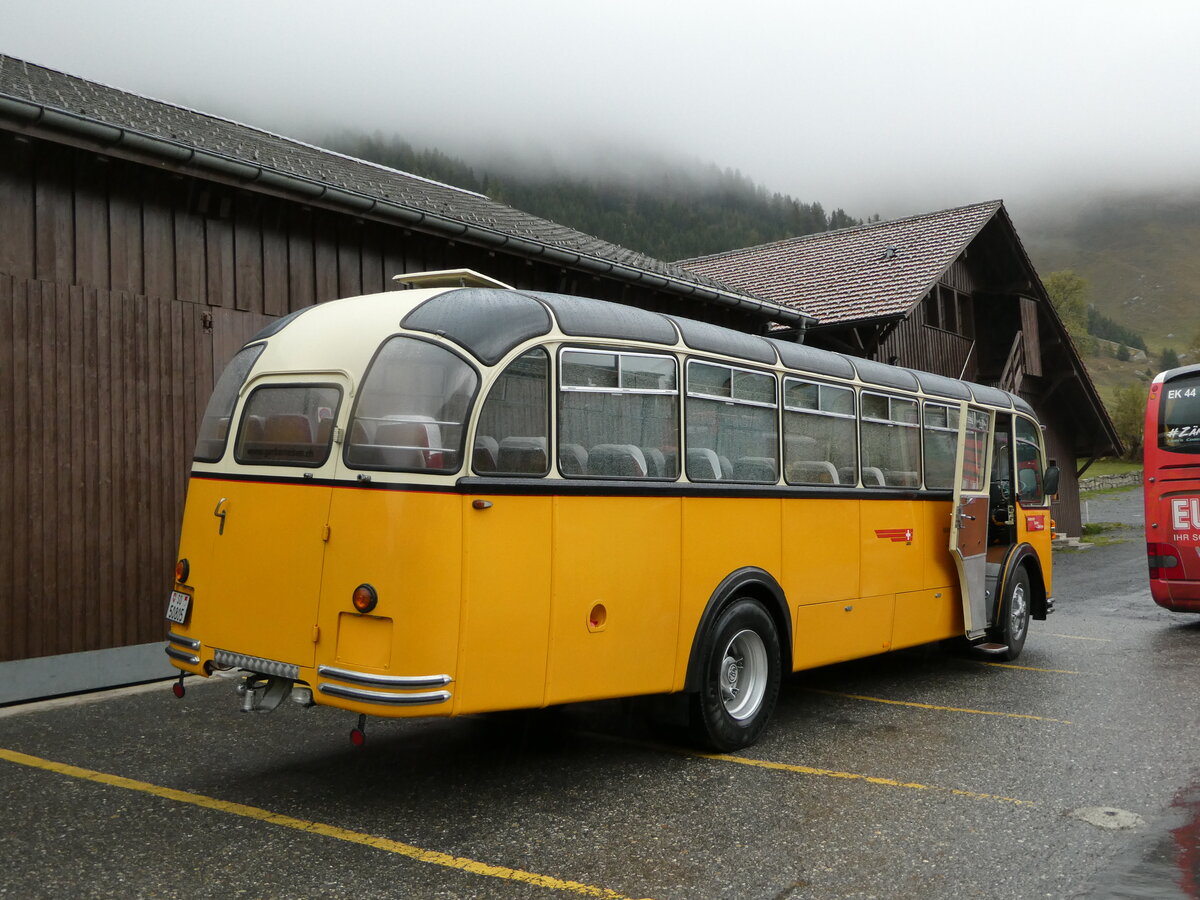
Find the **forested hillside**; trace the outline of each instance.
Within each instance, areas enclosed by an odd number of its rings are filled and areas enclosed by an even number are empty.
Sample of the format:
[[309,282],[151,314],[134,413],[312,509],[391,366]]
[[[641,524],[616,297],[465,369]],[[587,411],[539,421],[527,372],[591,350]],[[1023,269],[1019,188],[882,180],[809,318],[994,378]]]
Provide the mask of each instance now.
[[779,193],[772,193],[739,172],[697,163],[660,164],[644,159],[622,161],[628,166],[622,172],[612,166],[583,175],[548,164],[536,168],[511,160],[472,164],[437,150],[418,150],[404,140],[344,132],[324,141],[331,149],[484,194],[510,206],[668,261],[746,247],[784,238],[860,224],[840,209],[827,214],[820,202],[807,203]]
[[1144,337],[1153,354],[1166,347],[1185,352],[1200,328],[1200,194],[1194,191],[1159,195],[1115,196],[1070,207],[1046,210],[1027,225],[1017,222],[1023,240],[1038,271],[1042,274],[1069,268],[1085,278],[1090,286],[1088,301],[1101,315]]

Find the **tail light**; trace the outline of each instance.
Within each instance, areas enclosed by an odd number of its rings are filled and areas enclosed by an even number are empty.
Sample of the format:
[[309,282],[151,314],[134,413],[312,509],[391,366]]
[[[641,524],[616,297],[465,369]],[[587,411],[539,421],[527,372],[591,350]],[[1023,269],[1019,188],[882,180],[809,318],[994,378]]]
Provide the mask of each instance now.
[[369,584],[365,583],[359,585],[354,591],[352,595],[352,604],[356,611],[363,614],[371,612],[376,606],[378,599],[377,593],[374,587]]
[[1182,576],[1180,559],[1178,551],[1173,545],[1167,543],[1147,542],[1147,550],[1150,579],[1161,579]]
[[177,583],[186,584],[190,574],[190,566],[189,562],[186,558],[182,558],[177,561],[175,568],[175,579]]

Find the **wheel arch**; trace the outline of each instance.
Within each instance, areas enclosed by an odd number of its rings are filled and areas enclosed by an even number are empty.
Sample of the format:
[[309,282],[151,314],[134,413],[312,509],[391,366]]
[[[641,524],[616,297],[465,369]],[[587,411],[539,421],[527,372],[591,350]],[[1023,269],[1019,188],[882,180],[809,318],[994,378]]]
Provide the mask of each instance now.
[[792,671],[792,619],[784,591],[775,578],[766,570],[756,567],[743,567],[727,575],[713,592],[699,620],[692,640],[684,686],[684,692],[700,690],[700,648],[704,637],[714,625],[722,611],[735,600],[743,597],[753,599],[761,603],[775,625],[779,639],[781,672],[787,673]]
[[1001,607],[1011,579],[1018,568],[1024,567],[1028,573],[1032,596],[1030,606],[1032,619],[1045,620],[1048,614],[1047,595],[1041,562],[1037,553],[1031,545],[1025,542],[1011,546],[1000,565],[1000,576],[997,582],[993,610],[993,621],[998,621]]

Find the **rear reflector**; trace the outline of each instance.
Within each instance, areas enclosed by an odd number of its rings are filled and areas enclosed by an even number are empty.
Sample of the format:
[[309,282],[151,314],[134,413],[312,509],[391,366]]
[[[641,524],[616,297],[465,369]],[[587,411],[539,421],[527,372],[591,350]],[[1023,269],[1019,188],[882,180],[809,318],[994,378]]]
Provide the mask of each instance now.
[[1183,573],[1177,570],[1181,569],[1178,551],[1173,545],[1159,542],[1147,542],[1147,549],[1149,572],[1149,578],[1156,579],[1177,577]]

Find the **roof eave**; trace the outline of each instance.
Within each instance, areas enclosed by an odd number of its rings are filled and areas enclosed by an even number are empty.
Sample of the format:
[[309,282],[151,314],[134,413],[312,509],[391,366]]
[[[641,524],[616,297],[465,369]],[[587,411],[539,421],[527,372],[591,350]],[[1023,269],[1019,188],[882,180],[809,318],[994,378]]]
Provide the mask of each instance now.
[[310,204],[321,205],[362,217],[370,217],[470,242],[489,249],[503,249],[676,295],[733,308],[762,319],[804,329],[812,319],[804,313],[742,293],[642,269],[529,238],[519,237],[402,203],[330,186],[319,181],[143,132],[114,125],[86,116],[0,93],[0,118],[17,124],[24,132],[50,139],[66,135],[106,150],[118,148],[136,157],[147,157],[185,171],[196,170],[208,177],[218,176],[242,186],[259,186]]

